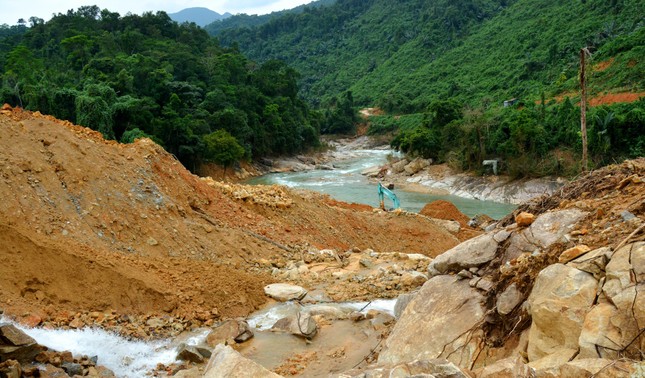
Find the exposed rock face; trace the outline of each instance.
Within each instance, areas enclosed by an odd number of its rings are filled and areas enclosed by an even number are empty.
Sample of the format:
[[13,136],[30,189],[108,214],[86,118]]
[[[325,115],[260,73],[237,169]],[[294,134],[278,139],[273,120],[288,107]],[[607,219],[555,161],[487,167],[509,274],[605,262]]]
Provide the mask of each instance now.
[[378,363],[383,364],[397,364],[403,362],[424,359],[444,358],[458,365],[471,361],[476,350],[480,334],[476,329],[477,324],[482,321],[484,316],[483,297],[477,290],[470,287],[466,281],[460,280],[453,276],[442,275],[433,278],[426,282],[414,299],[408,304],[389,337],[386,341],[384,349],[379,356]]
[[477,267],[491,261],[496,255],[498,244],[494,239],[492,234],[488,233],[474,238],[462,243],[438,256],[432,261],[428,267],[429,276],[434,276],[451,272],[457,272],[463,269],[468,269],[472,267]]
[[271,284],[264,287],[264,290],[267,295],[279,301],[298,300],[303,298],[307,294],[307,290],[299,286],[290,284],[282,283],[274,283],[276,284]]
[[532,323],[529,335],[528,356],[530,361],[536,360],[550,354],[554,353],[561,348],[577,349],[583,321],[596,297],[598,283],[590,274],[561,264],[554,264],[541,271],[535,283],[528,301],[532,318]]
[[226,378],[230,377],[247,378],[280,378],[281,376],[270,371],[258,364],[244,357],[239,353],[230,347],[219,344],[215,348],[203,375],[204,378]]

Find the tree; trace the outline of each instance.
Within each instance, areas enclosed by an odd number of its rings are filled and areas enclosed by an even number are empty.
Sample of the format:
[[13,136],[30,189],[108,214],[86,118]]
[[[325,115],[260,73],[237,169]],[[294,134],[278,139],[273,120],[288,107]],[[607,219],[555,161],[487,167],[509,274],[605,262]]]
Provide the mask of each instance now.
[[232,135],[231,135],[225,130],[221,129],[207,135],[203,138],[206,148],[205,158],[218,164],[224,166],[224,178],[225,176],[227,167],[238,161],[244,156],[245,150]]

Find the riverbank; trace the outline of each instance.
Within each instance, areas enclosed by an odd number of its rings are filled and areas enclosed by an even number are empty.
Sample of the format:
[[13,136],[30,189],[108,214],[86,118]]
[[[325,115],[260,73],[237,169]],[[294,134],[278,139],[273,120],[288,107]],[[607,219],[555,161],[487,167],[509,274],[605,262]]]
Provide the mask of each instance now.
[[368,170],[364,173],[374,181],[380,180],[390,183],[403,190],[435,194],[449,194],[465,198],[515,204],[519,204],[542,195],[550,195],[567,183],[566,179],[555,177],[549,177],[529,179],[512,179],[508,176],[491,174],[483,176],[479,176],[468,172],[456,172],[445,164],[431,165],[429,160],[421,159],[408,160],[407,158],[401,158],[377,169]]

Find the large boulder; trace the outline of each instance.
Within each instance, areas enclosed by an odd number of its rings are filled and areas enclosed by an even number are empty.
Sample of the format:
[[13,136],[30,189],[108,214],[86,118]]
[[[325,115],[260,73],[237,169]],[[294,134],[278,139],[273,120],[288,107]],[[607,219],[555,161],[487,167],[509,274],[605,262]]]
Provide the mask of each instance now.
[[299,286],[285,283],[273,283],[275,284],[270,284],[264,287],[265,294],[279,301],[299,300],[303,298],[307,294],[307,290]]
[[270,329],[274,331],[281,331],[290,333],[294,335],[310,339],[316,335],[318,328],[317,324],[313,317],[308,312],[300,312],[278,320]]
[[378,363],[391,365],[416,360],[429,360],[443,357],[459,366],[468,367],[476,354],[481,335],[477,325],[483,321],[485,310],[483,306],[484,297],[475,288],[471,288],[466,280],[458,280],[456,276],[440,275],[432,278],[426,282],[415,297],[406,307],[387,340],[383,349],[378,358]]
[[451,272],[457,272],[463,269],[467,269],[480,266],[492,260],[496,255],[498,244],[495,240],[492,233],[488,233],[473,238],[458,245],[438,256],[429,264],[428,271],[430,276],[434,276]]
[[203,375],[204,378],[226,378],[230,377],[245,378],[280,378],[281,376],[270,371],[258,364],[244,357],[229,346],[218,344],[215,348]]
[[431,163],[431,161],[427,159],[417,158],[416,157],[413,161],[406,165],[405,164],[404,171],[409,175],[413,175],[425,168],[429,166]]
[[532,319],[532,323],[529,334],[528,353],[529,361],[533,361],[554,353],[560,348],[577,349],[583,322],[596,297],[598,283],[590,274],[562,264],[554,264],[542,270],[537,277],[532,291],[528,299],[529,309]]
[[612,303],[599,303],[589,312],[585,318],[579,340],[580,351],[579,358],[608,358],[615,359],[619,358],[619,350],[628,345],[639,333],[638,327],[631,313],[629,314],[621,312]]
[[568,209],[548,212],[540,215],[535,220],[529,227],[512,235],[507,249],[505,255],[504,262],[515,259],[525,252],[532,253],[541,252],[557,242],[568,242],[568,233],[572,231],[577,223],[585,217],[588,213],[577,209]]
[[392,164],[391,167],[392,171],[397,174],[403,172],[405,168],[405,166],[410,162],[406,159],[403,159],[399,161]]
[[233,341],[236,343],[240,343],[246,341],[254,336],[253,332],[250,328],[247,322],[234,320],[230,319],[220,324],[211,331],[207,336],[206,341],[209,346],[213,347],[220,343],[225,344],[228,342]]

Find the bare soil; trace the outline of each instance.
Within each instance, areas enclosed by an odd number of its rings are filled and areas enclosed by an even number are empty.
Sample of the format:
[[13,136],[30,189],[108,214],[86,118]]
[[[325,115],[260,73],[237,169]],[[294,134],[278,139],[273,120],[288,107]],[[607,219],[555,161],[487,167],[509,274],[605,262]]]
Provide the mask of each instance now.
[[353,248],[419,253],[435,256],[457,244],[458,240],[442,228],[421,217],[371,212],[366,209],[333,201],[322,195],[276,187],[249,188],[237,185],[227,187],[191,174],[172,156],[148,139],[142,139],[133,144],[122,144],[105,140],[97,132],[43,115],[4,106],[0,113],[0,307],[9,315],[38,324],[61,326],[76,320],[99,323],[104,316],[89,317],[90,312],[112,314],[103,324],[109,326],[110,318],[118,323],[118,314],[165,314],[180,318],[188,325],[199,326],[226,317],[244,316],[258,308],[266,301],[262,286],[275,280],[270,274],[272,267],[300,259],[303,252],[313,248],[331,248],[341,251]]

